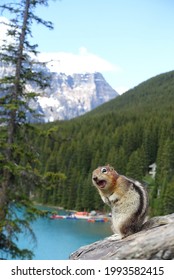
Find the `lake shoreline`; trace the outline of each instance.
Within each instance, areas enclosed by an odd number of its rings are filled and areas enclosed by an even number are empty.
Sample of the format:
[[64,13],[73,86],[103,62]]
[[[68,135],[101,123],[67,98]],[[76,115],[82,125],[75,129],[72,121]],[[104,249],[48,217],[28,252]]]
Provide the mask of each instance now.
[[[64,211],[68,213],[73,213],[73,214],[77,212],[88,212],[86,211],[82,211],[72,210],[66,209],[62,207],[49,204],[45,204],[34,202],[33,201],[34,206],[46,207],[55,209],[57,211]],[[104,213],[100,211],[93,210],[87,213],[91,214],[90,213],[93,211],[97,212],[96,213],[96,215],[89,215],[89,217],[89,218],[94,217],[98,217],[102,216],[104,218],[108,218],[109,220],[110,216],[109,213]]]

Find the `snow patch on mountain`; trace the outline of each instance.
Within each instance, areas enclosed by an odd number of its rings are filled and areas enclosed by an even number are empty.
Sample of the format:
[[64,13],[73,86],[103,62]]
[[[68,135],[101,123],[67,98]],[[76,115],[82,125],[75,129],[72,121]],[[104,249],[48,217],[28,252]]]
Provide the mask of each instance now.
[[98,106],[116,97],[119,94],[108,84],[100,73],[91,73],[79,74],[67,75],[63,73],[53,73],[52,78],[50,82],[50,88],[46,89],[43,96],[38,97],[37,102],[42,109],[44,116],[44,121],[62,120],[74,118],[92,110]]
[[[47,67],[44,71],[46,75],[50,74],[50,86],[45,89],[42,92],[35,83],[27,84],[26,87],[27,92],[32,92],[30,91],[38,92],[39,96],[34,100],[30,101],[30,107],[35,110],[37,114],[41,114],[43,116],[37,120],[40,122],[51,122],[57,120],[65,120],[74,118],[84,114],[92,110],[98,106],[118,96],[118,93],[108,84],[104,78],[101,73],[97,72],[93,73],[76,73],[71,75],[67,75],[64,73],[51,72]],[[9,66],[10,67],[4,69],[2,64],[0,64],[0,77],[6,76],[13,73],[13,68]],[[38,121],[28,114],[29,121]],[[1,96],[4,93],[0,93]]]

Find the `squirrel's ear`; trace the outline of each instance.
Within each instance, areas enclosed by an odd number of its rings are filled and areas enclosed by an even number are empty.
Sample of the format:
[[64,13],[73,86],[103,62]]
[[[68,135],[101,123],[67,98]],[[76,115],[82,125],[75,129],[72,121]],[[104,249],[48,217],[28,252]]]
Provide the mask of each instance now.
[[110,164],[105,165],[107,166],[109,170],[113,171],[115,169],[111,166],[110,165]]

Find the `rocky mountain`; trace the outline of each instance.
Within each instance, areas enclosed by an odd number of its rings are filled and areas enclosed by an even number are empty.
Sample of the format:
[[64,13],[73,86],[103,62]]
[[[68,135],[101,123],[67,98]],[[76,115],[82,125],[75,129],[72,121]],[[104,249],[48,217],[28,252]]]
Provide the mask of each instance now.
[[42,113],[44,116],[44,121],[47,122],[58,120],[62,120],[71,119],[92,110],[98,106],[116,97],[118,94],[106,81],[103,76],[99,73],[91,73],[79,74],[67,75],[63,73],[52,73],[50,82],[51,86],[45,90],[44,94],[40,96],[32,106],[37,107],[38,112]]
[[[45,72],[50,75],[50,86],[40,93],[39,97],[30,103],[30,106],[43,116],[39,121],[44,122],[51,122],[57,120],[65,120],[74,118],[92,110],[98,106],[118,96],[118,93],[108,84],[104,78],[101,73],[88,73],[68,75],[62,73],[50,72],[50,70],[46,68]],[[0,64],[0,77],[8,75],[14,71],[10,66],[9,69],[4,68]],[[32,91],[39,92],[39,88],[38,88],[33,84],[27,84],[27,91]],[[28,113],[28,117],[30,121],[37,121],[32,119]]]

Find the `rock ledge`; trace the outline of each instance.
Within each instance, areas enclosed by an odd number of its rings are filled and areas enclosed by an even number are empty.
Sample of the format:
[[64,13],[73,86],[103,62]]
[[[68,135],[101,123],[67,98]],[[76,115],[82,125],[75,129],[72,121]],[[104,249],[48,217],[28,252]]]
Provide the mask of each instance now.
[[163,260],[169,260],[174,259],[174,213],[169,215],[156,217],[152,218],[147,222],[145,227],[139,232],[129,236],[123,239],[121,239],[115,234],[108,237],[103,240],[98,241],[89,245],[81,247],[76,251],[71,254],[69,258],[72,260],[117,260],[130,259]]

